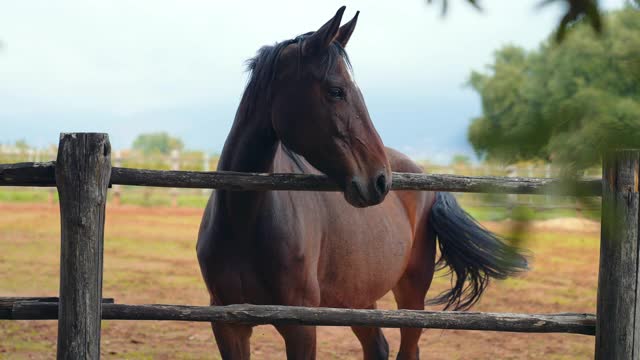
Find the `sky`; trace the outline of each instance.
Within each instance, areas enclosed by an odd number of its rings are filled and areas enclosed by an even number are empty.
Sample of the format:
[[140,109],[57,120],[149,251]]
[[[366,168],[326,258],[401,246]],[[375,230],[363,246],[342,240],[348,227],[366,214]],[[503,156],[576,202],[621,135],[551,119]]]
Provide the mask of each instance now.
[[[538,9],[539,0],[482,0],[483,12],[478,12],[463,0],[449,0],[449,11],[442,17],[439,0],[429,6],[425,0],[367,1],[305,1],[271,0],[267,1],[141,0],[84,1],[78,0],[0,0],[0,143],[11,143],[22,138],[34,146],[43,147],[56,143],[60,132],[96,131],[109,133],[114,149],[128,148],[139,133],[165,131],[181,138],[187,148],[215,152],[221,151],[247,80],[244,61],[254,55],[258,48],[316,29],[329,20],[340,6],[347,5],[343,23],[360,10],[358,24],[347,47],[357,82],[363,94],[371,117],[385,144],[418,158],[446,164],[454,154],[475,155],[466,138],[467,125],[482,112],[479,96],[465,85],[471,71],[485,69],[496,49],[508,43],[534,50],[556,26],[564,8],[560,3]],[[605,9],[621,8],[625,0],[600,0]]]

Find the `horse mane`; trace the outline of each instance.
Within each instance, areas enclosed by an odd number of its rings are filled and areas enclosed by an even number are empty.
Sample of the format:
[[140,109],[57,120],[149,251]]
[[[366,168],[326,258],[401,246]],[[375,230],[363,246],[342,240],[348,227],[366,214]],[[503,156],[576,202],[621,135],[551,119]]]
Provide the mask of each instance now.
[[[247,71],[250,73],[249,80],[245,89],[245,94],[265,96],[270,100],[272,95],[272,90],[271,85],[277,74],[277,67],[279,56],[286,47],[292,44],[300,44],[315,32],[310,32],[298,36],[292,39],[261,47],[255,56],[246,61],[247,67]],[[327,52],[323,55],[322,64],[325,77],[333,70],[340,59],[343,59],[351,72],[352,67],[348,56],[345,50],[338,42],[334,41],[329,47]],[[303,46],[299,46],[297,63],[298,65],[298,76],[300,76],[302,67],[305,60],[301,50]]]
[[[309,32],[291,39],[276,43],[272,46],[267,45],[260,48],[255,56],[247,60],[247,69],[250,73],[250,80],[245,90],[259,89],[264,90],[269,90],[269,84],[275,79],[278,59],[282,51],[288,46],[294,43],[300,45],[307,38],[311,36],[314,32]],[[329,47],[327,53],[324,54],[323,63],[325,67],[325,74],[327,74],[332,70],[339,59],[344,59],[351,70],[351,65],[347,54],[345,50],[338,42],[334,41]],[[298,57],[298,74],[300,73],[300,69],[303,64],[304,57],[301,52],[302,46],[299,46]]]

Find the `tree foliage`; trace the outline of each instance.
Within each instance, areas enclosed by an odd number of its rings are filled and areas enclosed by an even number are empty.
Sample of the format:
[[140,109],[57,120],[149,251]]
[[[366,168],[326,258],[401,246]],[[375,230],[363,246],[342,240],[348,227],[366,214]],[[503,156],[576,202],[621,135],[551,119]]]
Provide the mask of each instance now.
[[171,136],[165,132],[158,132],[156,133],[152,133],[140,134],[134,141],[132,147],[134,149],[140,151],[145,154],[159,153],[164,154],[168,154],[173,150],[180,150],[184,147],[182,140]]
[[[566,4],[566,11],[562,17],[556,30],[555,37],[557,41],[561,41],[565,38],[566,31],[579,21],[586,19],[594,30],[599,33],[603,30],[601,15],[601,11],[599,5],[599,0],[540,0],[538,5],[542,7],[553,3],[562,2]],[[480,4],[480,0],[466,0],[466,2],[478,10],[482,10]],[[449,0],[440,0],[442,7],[442,13],[445,14],[448,8]],[[640,7],[640,0],[627,0],[628,6],[636,6]],[[425,0],[430,4],[435,0]]]
[[25,139],[22,139],[15,141],[15,145],[14,143],[15,148],[19,150],[20,152],[24,153],[28,151],[31,148]]
[[509,162],[540,158],[574,164],[579,169],[598,163],[602,152],[611,147],[640,147],[640,12],[628,5],[625,9],[606,15],[608,30],[596,38],[586,24],[578,23],[562,45],[558,46],[552,41],[544,42],[538,50],[528,52],[516,46],[506,46],[496,51],[494,61],[485,72],[472,72],[469,83],[479,93],[482,99],[483,115],[473,120],[468,130],[468,138],[479,156]]
[[471,164],[471,160],[469,156],[461,154],[456,154],[452,157],[451,161],[451,165],[456,166],[470,166]]

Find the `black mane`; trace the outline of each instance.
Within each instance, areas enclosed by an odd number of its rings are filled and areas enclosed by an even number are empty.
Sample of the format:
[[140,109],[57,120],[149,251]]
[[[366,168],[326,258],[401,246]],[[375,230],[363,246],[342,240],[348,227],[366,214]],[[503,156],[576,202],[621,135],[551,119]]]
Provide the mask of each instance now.
[[[298,74],[300,74],[305,59],[301,51],[302,48],[301,43],[314,32],[309,32],[292,39],[280,42],[270,46],[264,46],[260,48],[255,56],[247,61],[247,69],[250,73],[250,77],[245,90],[250,95],[257,95],[266,96],[270,101],[272,94],[271,84],[276,76],[278,58],[283,50],[288,46],[292,44],[299,44],[298,59]],[[350,70],[351,66],[347,53],[339,43],[334,41],[328,49],[323,59],[324,73],[326,77],[332,71],[339,60],[343,59],[346,63]]]

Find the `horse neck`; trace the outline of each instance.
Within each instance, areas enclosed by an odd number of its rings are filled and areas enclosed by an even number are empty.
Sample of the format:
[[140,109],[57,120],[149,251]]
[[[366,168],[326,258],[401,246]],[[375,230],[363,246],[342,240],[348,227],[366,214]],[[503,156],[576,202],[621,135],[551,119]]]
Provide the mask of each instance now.
[[270,111],[265,101],[248,93],[245,93],[238,109],[234,123],[225,144],[219,161],[218,170],[225,171],[248,172],[273,172],[273,161],[278,145],[278,140],[271,124]]
[[[249,172],[273,172],[274,159],[279,142],[271,125],[270,112],[264,100],[253,99],[245,93],[237,112],[235,120],[222,152],[217,170],[224,171]],[[223,213],[231,227],[231,232],[235,234],[233,242],[241,242],[253,238],[251,234],[256,227],[258,217],[268,193],[263,191],[230,191],[218,190],[216,197],[218,206],[224,209]]]

